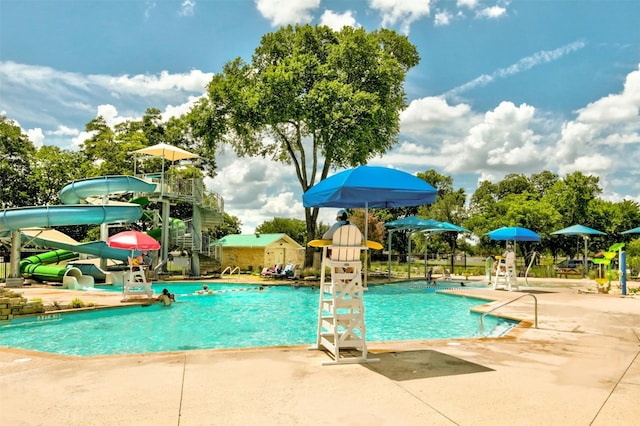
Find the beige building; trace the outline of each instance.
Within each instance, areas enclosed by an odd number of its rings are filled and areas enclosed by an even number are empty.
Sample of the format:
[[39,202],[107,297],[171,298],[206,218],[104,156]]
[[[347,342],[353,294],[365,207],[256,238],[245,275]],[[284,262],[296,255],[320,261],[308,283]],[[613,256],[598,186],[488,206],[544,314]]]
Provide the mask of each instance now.
[[276,265],[299,264],[302,268],[304,264],[305,248],[286,234],[257,234],[234,234],[228,235],[214,243],[221,246],[222,256],[222,269],[239,267],[243,271],[255,271],[259,272],[265,267]]

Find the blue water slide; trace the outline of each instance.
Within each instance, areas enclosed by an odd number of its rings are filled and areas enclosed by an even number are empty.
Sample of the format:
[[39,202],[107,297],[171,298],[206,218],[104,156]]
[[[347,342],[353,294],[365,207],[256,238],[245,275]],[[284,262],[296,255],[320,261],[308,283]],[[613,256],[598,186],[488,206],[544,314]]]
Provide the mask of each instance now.
[[102,195],[136,192],[146,192],[148,193],[155,192],[158,184],[149,182],[133,176],[119,175],[107,176],[77,180],[67,185],[60,191],[59,197],[63,204],[77,204],[82,200],[91,197]]
[[126,222],[134,222],[142,216],[142,208],[138,205],[93,205],[83,204],[81,205],[70,205],[14,208],[0,211],[0,230],[16,230],[21,228],[63,226]]

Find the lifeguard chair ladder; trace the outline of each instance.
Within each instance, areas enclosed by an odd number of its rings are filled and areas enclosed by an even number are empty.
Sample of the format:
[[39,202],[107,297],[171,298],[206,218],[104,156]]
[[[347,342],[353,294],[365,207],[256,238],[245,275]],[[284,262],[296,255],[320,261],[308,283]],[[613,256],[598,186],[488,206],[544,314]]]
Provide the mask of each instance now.
[[[367,358],[366,333],[366,326],[364,316],[362,272],[362,264],[360,258],[361,251],[368,248],[362,245],[362,235],[359,229],[353,225],[346,225],[339,228],[333,236],[333,245],[323,246],[323,255],[320,286],[316,350],[324,347],[333,357],[333,361],[322,364],[332,364],[372,362],[380,360]],[[325,275],[328,268],[330,272],[330,279]],[[328,249],[332,251],[328,257]]]
[[125,272],[123,288],[123,299],[124,301],[128,300],[130,296],[136,296],[145,295],[149,298],[153,298],[153,291],[151,288],[151,283],[147,281],[143,265],[137,266],[135,269],[130,265],[129,271]]
[[497,289],[498,285],[502,284],[505,290],[512,291],[514,285],[518,290],[516,271],[516,259],[515,252],[511,251],[507,253],[505,258],[499,260],[496,271],[493,283],[493,289]]

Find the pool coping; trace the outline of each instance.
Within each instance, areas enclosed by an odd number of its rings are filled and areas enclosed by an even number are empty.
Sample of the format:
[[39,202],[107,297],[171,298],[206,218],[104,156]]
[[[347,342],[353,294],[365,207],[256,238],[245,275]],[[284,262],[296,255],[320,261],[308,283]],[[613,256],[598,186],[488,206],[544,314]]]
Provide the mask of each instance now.
[[[502,338],[368,343],[370,354],[381,359],[378,363],[335,366],[321,365],[330,358],[324,352],[301,347],[252,348],[88,357],[78,357],[0,348],[0,407],[5,421],[12,424],[96,424],[99,418],[111,424],[199,425],[204,424],[277,424],[281,425],[342,423],[352,424],[519,425],[544,424],[586,425],[634,425],[640,415],[637,397],[640,392],[640,304],[639,297],[580,293],[580,289],[590,285],[556,286],[533,286],[522,290],[539,292],[539,328],[520,327]],[[502,314],[532,320],[532,300],[526,298],[505,308]],[[503,301],[520,292],[473,290],[489,293]]]

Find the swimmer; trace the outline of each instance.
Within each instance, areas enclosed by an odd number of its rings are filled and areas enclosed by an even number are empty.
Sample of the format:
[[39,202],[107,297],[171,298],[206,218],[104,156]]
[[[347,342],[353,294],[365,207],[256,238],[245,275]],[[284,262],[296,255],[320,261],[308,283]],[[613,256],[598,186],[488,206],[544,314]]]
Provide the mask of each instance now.
[[170,306],[175,300],[175,295],[171,293],[165,288],[166,289],[163,289],[161,294],[157,299],[157,301],[161,302],[166,306]]
[[197,294],[213,294],[213,290],[209,290],[208,287],[208,285],[204,284],[201,290],[196,291]]

